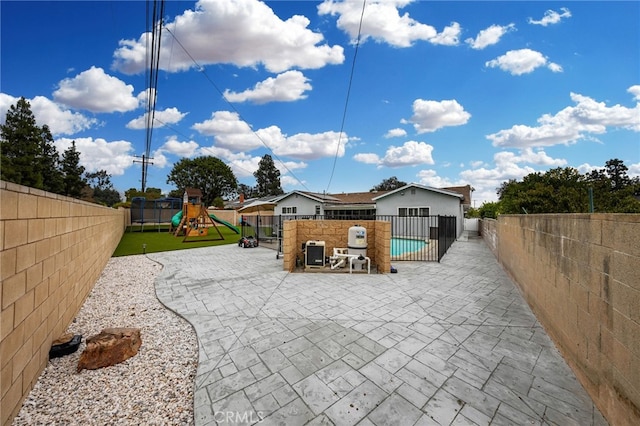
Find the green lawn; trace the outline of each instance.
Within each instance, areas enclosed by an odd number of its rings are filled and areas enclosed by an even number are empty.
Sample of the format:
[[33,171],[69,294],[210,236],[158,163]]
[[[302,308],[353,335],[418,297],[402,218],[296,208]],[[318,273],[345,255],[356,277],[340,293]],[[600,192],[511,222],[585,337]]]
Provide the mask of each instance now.
[[[139,226],[136,226],[131,229],[126,230],[118,246],[112,256],[115,257],[139,254],[205,247],[229,244],[237,244],[240,238],[240,235],[223,226],[218,227],[225,240],[209,241],[200,241],[197,239],[205,237],[192,237],[188,238],[188,242],[183,242],[184,236],[175,237],[172,233],[168,233],[168,227],[160,228],[160,232],[156,226],[148,226],[142,233]],[[207,238],[219,238],[217,233],[214,228]],[[146,244],[146,248],[142,247]]]

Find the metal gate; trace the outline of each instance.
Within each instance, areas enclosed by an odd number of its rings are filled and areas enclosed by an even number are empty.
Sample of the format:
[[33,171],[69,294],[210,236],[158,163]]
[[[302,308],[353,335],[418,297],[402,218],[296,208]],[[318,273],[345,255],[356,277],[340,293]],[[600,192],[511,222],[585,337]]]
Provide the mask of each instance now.
[[456,216],[428,216],[412,217],[390,216],[377,216],[376,220],[391,221],[391,261],[440,261],[448,249],[456,238]]

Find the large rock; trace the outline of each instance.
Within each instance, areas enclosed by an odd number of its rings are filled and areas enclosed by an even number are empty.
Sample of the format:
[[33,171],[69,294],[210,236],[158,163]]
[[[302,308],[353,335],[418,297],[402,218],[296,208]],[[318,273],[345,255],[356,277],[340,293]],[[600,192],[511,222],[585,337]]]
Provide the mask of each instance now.
[[103,330],[98,334],[87,339],[86,342],[87,345],[79,360],[77,369],[78,373],[84,369],[96,369],[113,365],[122,362],[131,357],[136,355],[141,345],[141,340],[140,329],[136,328],[108,328]]

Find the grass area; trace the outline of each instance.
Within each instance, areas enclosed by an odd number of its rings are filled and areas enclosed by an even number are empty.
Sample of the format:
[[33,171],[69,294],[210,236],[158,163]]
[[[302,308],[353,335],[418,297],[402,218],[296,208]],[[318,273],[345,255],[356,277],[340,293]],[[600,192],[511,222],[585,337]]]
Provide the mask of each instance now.
[[[149,226],[141,233],[139,225],[126,230],[118,246],[113,254],[113,257],[125,256],[130,255],[168,251],[205,247],[229,244],[236,244],[241,236],[228,228],[223,226],[218,227],[225,240],[209,241],[199,241],[198,238],[215,238],[219,237],[215,229],[212,229],[208,237],[189,237],[187,242],[183,242],[184,236],[175,237],[172,233],[168,233],[168,227],[164,227],[158,228],[154,226]],[[146,244],[146,248],[142,247]]]

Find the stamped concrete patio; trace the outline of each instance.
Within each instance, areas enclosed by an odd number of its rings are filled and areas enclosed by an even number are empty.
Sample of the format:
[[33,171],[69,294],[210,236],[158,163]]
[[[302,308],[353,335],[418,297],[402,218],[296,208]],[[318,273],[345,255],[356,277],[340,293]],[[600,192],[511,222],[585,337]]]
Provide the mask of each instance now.
[[336,425],[603,425],[607,424],[528,307],[514,284],[510,281],[482,240],[456,241],[440,263],[418,262],[395,263],[399,273],[382,275],[302,273],[285,273],[274,251],[264,248],[244,249],[232,245],[148,255],[165,266],[155,285],[160,301],[191,322],[198,336],[200,356],[195,386],[195,425],[233,424]]

